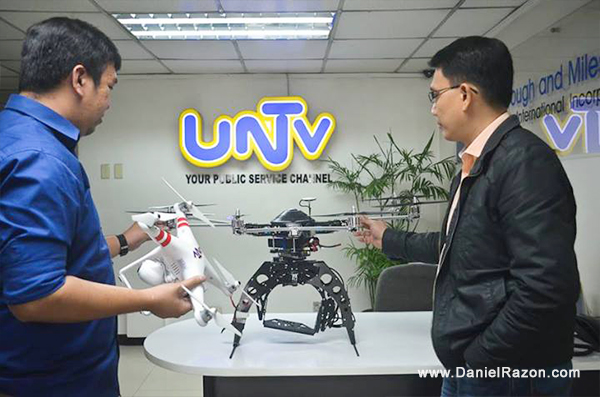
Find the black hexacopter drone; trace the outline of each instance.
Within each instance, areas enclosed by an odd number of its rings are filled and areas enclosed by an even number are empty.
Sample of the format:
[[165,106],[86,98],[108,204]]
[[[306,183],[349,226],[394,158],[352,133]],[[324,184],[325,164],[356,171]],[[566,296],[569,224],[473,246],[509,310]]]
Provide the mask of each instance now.
[[[331,219],[326,221],[317,221],[312,217],[310,204],[315,198],[301,199],[299,205],[308,209],[309,214],[295,208],[284,211],[268,224],[245,223],[239,210],[231,218],[231,226],[235,235],[246,234],[268,238],[268,244],[274,257],[271,261],[264,262],[249,280],[244,289],[247,294],[241,297],[235,308],[232,325],[242,333],[251,308],[256,303],[259,318],[265,327],[310,335],[334,327],[345,327],[358,357],[354,332],[355,318],[352,312],[346,287],[339,273],[322,261],[306,259],[320,248],[336,247],[322,245],[316,235],[332,233],[338,231],[356,231],[360,226],[359,216],[363,215],[385,220],[403,219],[411,221],[419,217],[418,203],[409,206],[408,214],[400,214],[400,210],[369,212],[356,212],[353,206],[352,212],[322,215]],[[285,320],[265,318],[268,297],[272,290],[278,286],[295,286],[310,284],[321,294],[321,304],[317,314],[315,324],[312,328],[304,324]],[[241,337],[235,334],[230,359],[239,345]]]

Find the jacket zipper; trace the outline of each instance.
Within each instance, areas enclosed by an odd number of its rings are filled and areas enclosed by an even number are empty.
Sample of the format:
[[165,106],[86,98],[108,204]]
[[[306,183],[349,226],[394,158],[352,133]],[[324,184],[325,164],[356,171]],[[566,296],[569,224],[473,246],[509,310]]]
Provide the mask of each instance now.
[[[441,272],[441,268],[443,264],[450,245],[451,245],[454,233],[455,230],[450,230],[451,234],[450,235],[451,237],[449,242],[445,243],[442,249],[439,262],[437,271],[434,279],[432,295],[432,312],[434,312],[435,306],[435,297],[436,285],[439,273]],[[465,180],[472,178],[479,175],[481,172],[480,170],[477,174],[467,175],[460,183],[458,189],[462,189],[460,190],[458,199],[459,201],[457,207],[454,211],[459,211],[458,215],[456,216],[460,216],[460,195],[461,194],[463,185]],[[454,214],[449,214],[449,218],[448,221],[451,222]],[[442,225],[442,227],[446,227],[446,225]],[[458,217],[457,219],[457,225],[458,223]]]

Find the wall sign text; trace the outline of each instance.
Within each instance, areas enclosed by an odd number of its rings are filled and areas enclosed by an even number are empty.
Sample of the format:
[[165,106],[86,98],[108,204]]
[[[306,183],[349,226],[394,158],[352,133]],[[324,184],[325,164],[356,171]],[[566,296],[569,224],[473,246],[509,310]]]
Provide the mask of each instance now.
[[201,115],[194,109],[183,110],[179,118],[179,132],[180,148],[183,155],[189,162],[199,167],[208,168],[218,167],[226,162],[232,157],[241,161],[247,160],[254,154],[265,168],[272,171],[280,171],[286,169],[292,162],[295,143],[306,159],[315,160],[320,157],[335,129],[336,124],[333,116],[328,113],[320,113],[312,124],[306,116],[308,106],[302,97],[266,97],[259,102],[256,111],[243,111],[232,117],[225,115],[218,117],[213,124],[213,136],[210,142],[203,141]]

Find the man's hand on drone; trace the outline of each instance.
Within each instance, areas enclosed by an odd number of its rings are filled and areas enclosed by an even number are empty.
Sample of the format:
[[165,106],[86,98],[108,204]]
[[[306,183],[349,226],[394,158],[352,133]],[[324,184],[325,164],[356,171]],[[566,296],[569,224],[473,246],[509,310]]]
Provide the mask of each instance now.
[[362,228],[354,233],[354,234],[358,239],[360,241],[367,244],[371,244],[377,248],[382,249],[382,241],[383,235],[388,226],[384,221],[377,220],[373,220],[365,216],[360,216],[360,221]]
[[190,297],[180,286],[184,285],[189,289],[193,289],[204,282],[207,278],[204,276],[195,276],[182,282],[174,283],[167,283],[143,290],[148,298],[148,308],[152,313],[161,318],[177,318],[185,314],[193,308]]
[[142,244],[151,239],[140,227],[136,221],[123,233],[127,241],[130,251],[134,251]]
[[[152,240],[140,227],[136,221],[123,233],[127,241],[130,251],[134,251],[140,246],[147,241]],[[173,229],[169,223],[169,222],[159,221],[154,225],[163,230],[167,231]]]

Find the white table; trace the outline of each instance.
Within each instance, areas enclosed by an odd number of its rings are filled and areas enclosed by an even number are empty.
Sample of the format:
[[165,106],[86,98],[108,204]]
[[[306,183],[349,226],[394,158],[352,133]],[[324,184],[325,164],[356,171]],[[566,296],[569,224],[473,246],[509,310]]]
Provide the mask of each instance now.
[[[441,379],[422,379],[417,376],[418,369],[443,369],[435,354],[430,340],[431,312],[382,312],[376,313],[356,313],[355,333],[360,357],[357,357],[349,341],[345,328],[328,329],[311,336],[264,328],[254,312],[248,319],[241,342],[233,358],[229,359],[232,347],[233,334],[221,332],[213,323],[202,329],[192,319],[172,324],[154,332],[145,339],[144,347],[147,358],[157,365],[177,372],[204,375],[205,396],[251,395],[288,397],[310,395],[314,396],[407,395],[439,395]],[[268,314],[268,318],[277,318],[300,322],[310,326],[314,324],[316,313],[298,313],[294,314]],[[574,359],[574,367],[584,371],[598,371],[600,367],[600,355]]]

